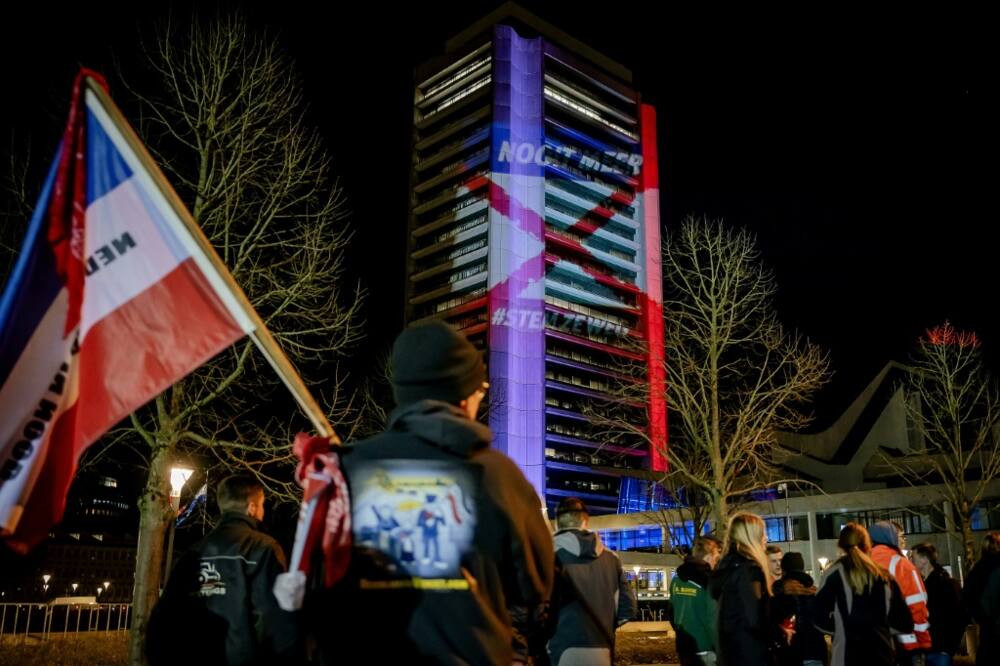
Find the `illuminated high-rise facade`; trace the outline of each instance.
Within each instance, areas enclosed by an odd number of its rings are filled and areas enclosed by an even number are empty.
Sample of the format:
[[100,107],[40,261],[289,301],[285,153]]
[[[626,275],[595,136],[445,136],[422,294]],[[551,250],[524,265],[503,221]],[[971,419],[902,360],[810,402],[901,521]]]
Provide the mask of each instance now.
[[[632,469],[665,469],[666,407],[664,399],[662,307],[655,110],[642,102],[628,70],[510,4],[449,42],[444,56],[418,68],[415,94],[407,275],[407,321],[438,317],[455,324],[486,352],[490,385],[490,425],[495,434],[494,446],[516,461],[550,507],[569,494],[583,498],[595,514],[617,511],[623,475]],[[620,382],[633,379],[651,385],[645,404],[631,404],[633,417],[646,424],[656,446],[613,446],[589,423],[584,406],[601,404]],[[621,370],[630,361],[629,378]]]

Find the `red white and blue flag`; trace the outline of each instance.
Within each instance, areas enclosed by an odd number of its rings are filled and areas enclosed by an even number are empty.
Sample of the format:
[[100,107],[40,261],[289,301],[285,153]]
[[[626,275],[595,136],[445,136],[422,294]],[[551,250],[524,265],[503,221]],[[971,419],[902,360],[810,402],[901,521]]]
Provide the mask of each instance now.
[[107,89],[100,75],[83,70],[76,79],[66,131],[30,223],[19,259],[0,299],[0,533],[11,547],[23,552],[44,539],[63,514],[65,498],[81,454],[109,428],[255,327],[223,275],[182,217],[189,216],[113,104],[96,88]]

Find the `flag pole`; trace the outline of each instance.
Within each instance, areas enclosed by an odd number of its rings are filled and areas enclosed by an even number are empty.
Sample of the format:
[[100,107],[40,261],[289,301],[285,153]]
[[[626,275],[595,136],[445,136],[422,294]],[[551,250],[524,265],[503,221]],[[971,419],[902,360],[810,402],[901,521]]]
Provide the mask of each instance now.
[[87,90],[93,93],[145,168],[153,181],[200,249],[213,266],[239,307],[253,324],[254,330],[250,333],[250,337],[289,390],[321,436],[329,437],[338,445],[340,441],[322,410],[304,383],[300,375],[279,345],[251,303],[166,177],[115,103],[94,79],[86,77]]

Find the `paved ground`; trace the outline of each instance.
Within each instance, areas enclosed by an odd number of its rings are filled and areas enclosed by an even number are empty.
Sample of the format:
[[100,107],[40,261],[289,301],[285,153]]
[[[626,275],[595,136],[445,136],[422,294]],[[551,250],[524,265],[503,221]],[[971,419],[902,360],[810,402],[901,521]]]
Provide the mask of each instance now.
[[677,660],[673,632],[658,632],[621,632],[617,633],[615,661],[617,666],[676,664]]

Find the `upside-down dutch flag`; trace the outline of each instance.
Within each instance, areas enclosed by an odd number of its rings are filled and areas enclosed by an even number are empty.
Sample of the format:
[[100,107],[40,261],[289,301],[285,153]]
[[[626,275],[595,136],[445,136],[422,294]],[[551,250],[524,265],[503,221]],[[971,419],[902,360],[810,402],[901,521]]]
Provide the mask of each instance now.
[[251,330],[254,323],[241,308],[223,274],[181,218],[185,210],[114,105],[101,92],[107,88],[99,74],[84,70],[77,76],[65,134],[42,191],[17,262],[0,299],[0,533],[12,548],[23,553],[44,539],[63,514],[65,498],[81,454],[110,427]]

